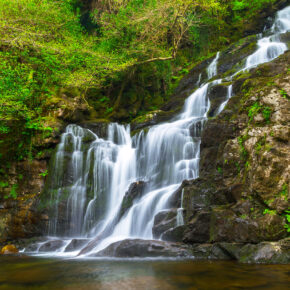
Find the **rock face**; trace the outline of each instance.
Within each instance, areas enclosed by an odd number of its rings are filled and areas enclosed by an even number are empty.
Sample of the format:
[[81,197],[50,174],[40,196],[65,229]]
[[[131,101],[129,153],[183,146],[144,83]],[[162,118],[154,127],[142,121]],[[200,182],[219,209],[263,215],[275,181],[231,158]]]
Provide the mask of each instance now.
[[[248,73],[239,75],[233,81],[234,95],[229,101],[225,109],[218,117],[210,119],[206,125],[202,135],[200,170],[200,179],[183,183],[186,230],[183,234],[183,241],[187,243],[239,243],[238,249],[242,248],[240,256],[236,259],[251,262],[289,262],[289,256],[282,257],[278,250],[280,243],[262,243],[258,246],[252,245],[264,241],[278,241],[286,237],[289,226],[286,218],[289,208],[289,177],[290,173],[289,130],[290,109],[289,100],[290,92],[288,66],[290,59],[290,51],[272,62],[259,66]],[[247,242],[253,244],[246,247]]]
[[[7,185],[13,184],[14,185],[1,188],[0,199],[0,244],[10,240],[24,239],[32,237],[37,235],[41,235],[42,229],[46,224],[48,217],[41,213],[37,212],[36,204],[39,196],[43,188],[45,177],[40,175],[47,170],[47,162],[44,160],[35,160],[31,162],[25,161],[12,164],[7,173],[8,178]],[[14,191],[17,198],[11,198],[10,195]],[[5,199],[5,196],[10,197]]]

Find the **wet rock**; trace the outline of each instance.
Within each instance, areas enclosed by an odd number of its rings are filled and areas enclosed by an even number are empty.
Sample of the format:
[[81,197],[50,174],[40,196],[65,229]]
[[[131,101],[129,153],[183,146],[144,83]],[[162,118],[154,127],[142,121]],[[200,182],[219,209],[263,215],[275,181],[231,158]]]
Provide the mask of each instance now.
[[[166,110],[168,111],[161,110],[158,110],[150,112],[144,116],[139,117],[135,119],[131,122],[131,131],[133,135],[138,132],[142,129],[155,125],[159,123],[167,121],[174,117],[176,113],[176,110]],[[181,105],[181,101],[179,105],[180,107]]]
[[163,241],[174,242],[182,242],[183,240],[184,233],[187,227],[185,226],[176,226],[178,227],[171,228],[163,233],[161,236],[161,238]]
[[155,216],[154,220],[154,224],[152,230],[153,236],[155,239],[159,239],[163,233],[175,227],[176,226],[177,218],[176,220],[177,214],[177,209],[171,209],[173,210],[168,210],[160,212]]
[[203,260],[230,260],[233,258],[217,244],[208,244],[204,243],[206,244],[195,245],[193,246],[192,253],[194,259]]
[[191,253],[190,248],[184,245],[175,243],[171,243],[162,241],[147,240],[135,239],[129,239],[121,241],[112,244],[105,249],[96,254],[92,255],[95,256],[102,257],[102,256],[131,258],[136,257],[191,257]]
[[80,125],[82,127],[90,130],[94,133],[100,138],[107,138],[108,125],[108,121],[106,120],[88,120],[90,121],[81,122]]
[[[168,208],[172,208],[172,209],[176,208],[180,208],[181,206],[181,199],[183,187],[183,185],[181,185],[171,196],[168,200]],[[187,184],[188,181],[184,179],[183,184]]]
[[47,242],[46,242],[42,245],[39,247],[39,252],[53,252],[58,250],[62,247],[64,246],[65,242],[61,240],[52,240]]
[[187,243],[205,243],[209,241],[210,239],[210,227],[211,213],[207,211],[202,211],[198,213],[187,223],[187,230],[185,231],[183,241]]
[[[218,63],[218,73],[222,74],[229,71],[234,68],[237,64],[241,63],[246,57],[250,55],[256,50],[257,46],[257,35],[253,35],[242,39],[236,43],[232,45],[221,53]],[[239,70],[239,67],[235,68]]]
[[120,218],[127,212],[136,200],[142,197],[144,189],[146,185],[146,182],[142,181],[138,181],[131,184],[123,199],[120,212]]
[[37,252],[40,245],[37,243],[32,243],[25,247],[25,252]]
[[78,250],[88,243],[90,241],[87,239],[72,239],[71,241],[66,247],[64,251],[67,252],[75,251]]
[[286,264],[290,263],[290,239],[289,238],[274,242],[264,242],[257,244],[246,244],[224,243],[220,243],[219,247],[229,254],[232,258],[240,262],[245,263],[255,263],[278,264]]
[[19,250],[13,245],[7,245],[5,246],[1,249],[1,250],[0,254],[4,255],[15,254],[19,252]]
[[228,93],[228,87],[225,85],[215,85],[209,89],[208,96],[210,100],[210,108],[208,112],[208,117],[212,117],[216,115],[221,104],[225,101],[226,101]]

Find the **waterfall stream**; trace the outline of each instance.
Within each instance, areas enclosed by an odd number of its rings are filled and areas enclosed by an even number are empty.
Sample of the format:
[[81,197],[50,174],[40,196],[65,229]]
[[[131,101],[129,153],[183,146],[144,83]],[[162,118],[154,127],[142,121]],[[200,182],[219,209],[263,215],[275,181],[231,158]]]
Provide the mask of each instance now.
[[[53,164],[52,174],[49,185],[49,190],[53,204],[53,217],[50,221],[49,228],[49,236],[56,237],[64,241],[56,252],[60,253],[65,252],[68,245],[75,238],[80,238],[85,241],[84,245],[93,238],[100,237],[99,241],[89,253],[95,253],[105,248],[113,242],[128,238],[153,239],[152,229],[155,216],[161,211],[170,208],[170,199],[179,187],[183,180],[194,179],[199,176],[199,163],[201,136],[202,129],[207,119],[207,113],[210,107],[208,92],[211,87],[222,82],[222,80],[209,80],[217,75],[217,70],[220,54],[218,53],[207,69],[209,82],[200,83],[200,76],[198,82],[199,88],[186,99],[182,112],[171,121],[151,127],[147,132],[142,131],[131,138],[130,127],[113,123],[108,126],[107,138],[101,138],[91,131],[76,125],[69,125],[61,138]],[[257,50],[245,60],[245,64],[242,70],[246,70],[276,58],[287,50],[287,45],[280,41],[279,34],[290,30],[290,6],[279,12],[272,27],[268,33],[272,34],[258,40]],[[131,207],[122,216],[120,213],[125,195],[133,182],[144,184],[141,195],[134,199]],[[223,110],[232,95],[232,85],[229,85],[226,100],[218,107],[217,115]],[[182,208],[182,203],[177,211],[177,225],[183,225]],[[60,208],[63,210],[60,216]]]

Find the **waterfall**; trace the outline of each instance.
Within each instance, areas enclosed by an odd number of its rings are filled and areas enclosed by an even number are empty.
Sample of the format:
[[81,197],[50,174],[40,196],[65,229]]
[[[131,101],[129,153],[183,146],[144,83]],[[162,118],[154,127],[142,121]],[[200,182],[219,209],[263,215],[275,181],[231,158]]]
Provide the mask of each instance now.
[[177,209],[176,224],[176,226],[180,226],[184,225],[183,210],[184,210],[183,206],[184,190],[183,188],[182,190],[181,200],[181,204],[180,208]]
[[244,70],[246,70],[255,67],[259,64],[269,62],[273,60],[282,54],[287,50],[287,45],[280,41],[280,34],[286,32],[290,30],[290,6],[278,12],[275,20],[273,25],[270,30],[271,35],[267,37],[262,38],[258,40],[258,48],[256,52],[255,52],[247,58],[246,63]]
[[223,110],[228,102],[229,98],[230,99],[232,95],[232,84],[228,86],[228,91],[226,99],[223,103],[222,102],[218,109],[216,115],[220,114]]
[[217,75],[217,67],[218,61],[220,54],[220,52],[218,52],[216,56],[210,65],[208,66],[207,71],[208,75],[208,79],[210,79],[216,75]]
[[[201,74],[198,81],[198,88],[186,99],[183,109],[179,115],[167,123],[156,125],[131,137],[130,127],[113,123],[108,126],[106,138],[101,138],[91,131],[76,125],[69,125],[62,136],[53,162],[51,178],[47,186],[50,193],[53,215],[49,225],[49,236],[63,236],[70,240],[76,237],[91,239],[96,237],[100,239],[90,252],[97,252],[105,248],[113,242],[128,238],[153,239],[152,230],[155,217],[159,212],[170,208],[169,201],[184,180],[189,179],[196,179],[199,175],[199,164],[201,135],[203,127],[207,119],[207,113],[210,107],[210,102],[208,96],[209,89],[213,86],[222,83],[221,79],[200,84]],[[279,33],[290,30],[290,6],[278,13],[270,32],[274,35],[259,39],[257,51],[246,59],[245,70],[276,58],[286,50],[287,46],[279,40]],[[131,207],[120,216],[120,212],[125,195],[132,183],[141,181],[145,184],[141,195],[134,199]],[[220,53],[218,53],[207,69],[209,80],[217,74],[217,69]],[[232,85],[229,85],[226,100],[218,109],[218,114],[222,111],[232,95]],[[181,205],[177,212],[177,225],[184,224],[182,213],[183,209],[183,195]],[[61,252],[66,249],[62,245]]]

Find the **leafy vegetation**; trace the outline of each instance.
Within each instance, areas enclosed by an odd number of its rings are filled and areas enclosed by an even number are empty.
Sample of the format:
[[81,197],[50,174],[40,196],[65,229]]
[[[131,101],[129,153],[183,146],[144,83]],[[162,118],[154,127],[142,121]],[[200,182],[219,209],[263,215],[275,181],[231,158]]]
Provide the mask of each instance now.
[[265,209],[263,213],[264,215],[267,214],[272,215],[276,215],[277,213],[275,210]]
[[285,213],[286,222],[285,227],[288,233],[290,232],[290,210],[286,210]]
[[[33,136],[41,133],[43,137],[49,136],[54,129],[50,126],[64,96],[70,98],[78,98],[97,111],[97,118],[112,118],[126,120],[157,109],[168,97],[177,83],[176,79],[187,73],[192,65],[220,48],[241,37],[245,23],[255,16],[258,10],[276,1],[272,0],[256,0],[251,2],[235,0],[226,1],[218,0],[160,0],[115,0],[93,1],[71,0],[0,0],[0,129],[1,137],[14,139],[14,144],[1,151],[2,156],[13,147],[13,157],[17,160],[34,157]],[[90,11],[86,5],[90,2]],[[121,113],[123,106],[126,110]]]
[[282,189],[280,193],[277,195],[283,197],[287,202],[288,198],[288,186],[285,182],[285,184],[283,184]]

